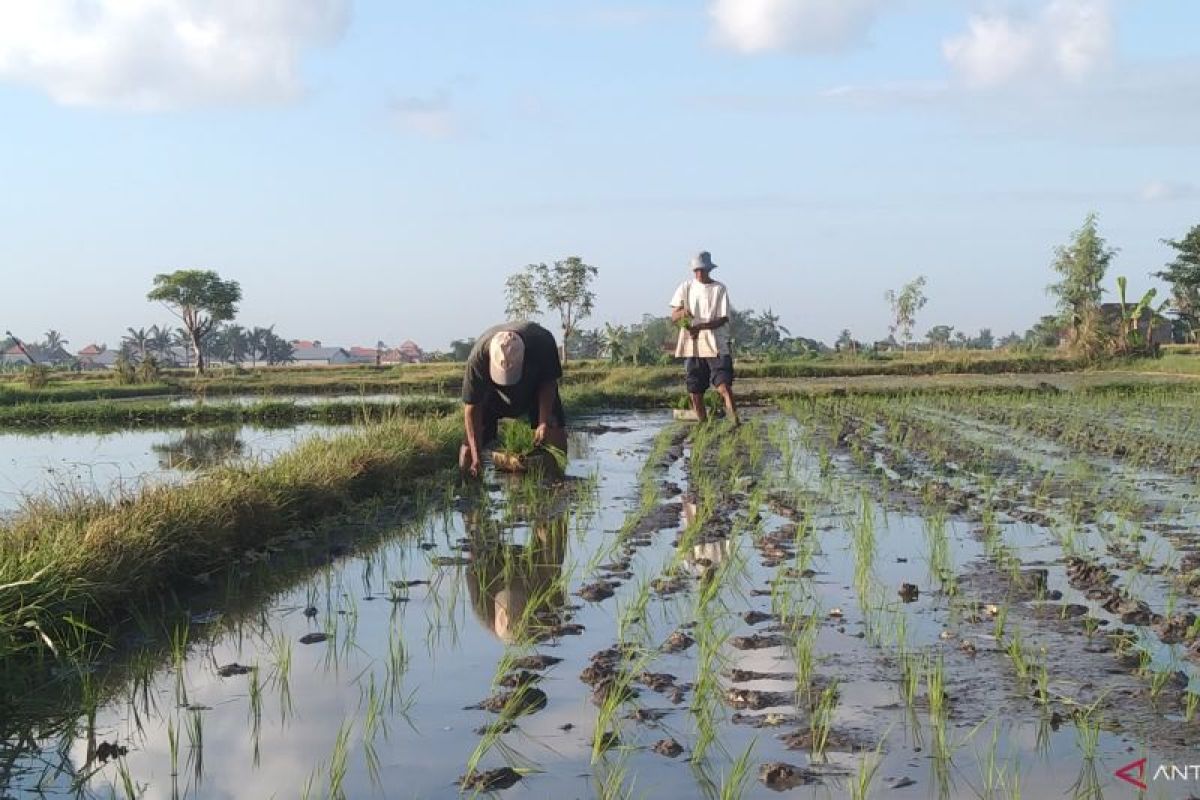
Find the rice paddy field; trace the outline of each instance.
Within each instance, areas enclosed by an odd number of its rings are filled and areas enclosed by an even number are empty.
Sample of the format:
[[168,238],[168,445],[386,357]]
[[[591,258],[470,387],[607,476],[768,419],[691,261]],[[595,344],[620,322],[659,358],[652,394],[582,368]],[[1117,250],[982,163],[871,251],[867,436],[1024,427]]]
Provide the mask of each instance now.
[[[574,418],[566,479],[492,472],[476,483],[436,469],[328,516],[230,546],[224,568],[180,575],[174,586],[105,616],[86,650],[46,652],[30,669],[35,688],[0,700],[0,796],[433,798],[471,796],[546,798],[1012,798],[1189,797],[1200,782],[1155,775],[1159,764],[1188,764],[1199,740],[1200,546],[1194,535],[1200,515],[1200,388],[1187,381],[1092,387],[1058,376],[1003,385],[861,392],[831,386],[748,409],[743,425],[675,423],[667,410],[621,411]],[[1124,770],[1147,786],[1142,791],[1114,773],[1144,758],[1143,772]],[[0,586],[0,601],[24,590],[15,582]]]

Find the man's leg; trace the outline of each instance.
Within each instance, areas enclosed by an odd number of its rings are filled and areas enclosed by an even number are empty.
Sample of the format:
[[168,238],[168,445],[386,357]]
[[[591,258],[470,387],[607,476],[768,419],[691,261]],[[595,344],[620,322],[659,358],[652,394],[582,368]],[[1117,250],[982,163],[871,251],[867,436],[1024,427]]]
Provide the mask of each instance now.
[[737,411],[735,399],[732,387],[733,383],[733,368],[731,356],[724,356],[714,359],[715,367],[712,371],[712,380],[714,385],[724,401],[727,416],[734,426],[740,425],[740,419]]
[[702,358],[688,358],[685,362],[685,379],[692,409],[696,415],[699,422],[706,422],[707,416],[704,401],[704,395],[710,380],[710,372],[707,360]]

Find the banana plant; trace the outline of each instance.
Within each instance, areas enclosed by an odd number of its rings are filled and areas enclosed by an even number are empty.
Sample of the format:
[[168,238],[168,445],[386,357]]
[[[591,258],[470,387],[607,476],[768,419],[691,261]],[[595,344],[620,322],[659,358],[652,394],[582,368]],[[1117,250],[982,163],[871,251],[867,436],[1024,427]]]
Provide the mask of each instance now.
[[[1152,305],[1158,291],[1152,287],[1145,293],[1139,302],[1131,307],[1126,300],[1127,278],[1121,275],[1117,280],[1120,301],[1121,319],[1119,334],[1119,344],[1121,352],[1126,354],[1135,349],[1150,350],[1153,346],[1153,325],[1162,318],[1162,314],[1169,305],[1169,301],[1162,302],[1156,309]],[[1146,324],[1144,342],[1141,327],[1141,320],[1148,312],[1149,316]]]

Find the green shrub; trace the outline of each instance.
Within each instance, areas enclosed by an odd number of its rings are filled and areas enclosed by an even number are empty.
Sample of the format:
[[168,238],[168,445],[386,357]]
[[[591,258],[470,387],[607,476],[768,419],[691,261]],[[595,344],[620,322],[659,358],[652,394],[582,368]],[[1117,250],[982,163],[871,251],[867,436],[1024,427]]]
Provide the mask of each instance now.
[[24,381],[27,387],[31,389],[41,389],[46,387],[49,383],[50,369],[44,365],[38,364],[34,364],[26,368],[24,375]]

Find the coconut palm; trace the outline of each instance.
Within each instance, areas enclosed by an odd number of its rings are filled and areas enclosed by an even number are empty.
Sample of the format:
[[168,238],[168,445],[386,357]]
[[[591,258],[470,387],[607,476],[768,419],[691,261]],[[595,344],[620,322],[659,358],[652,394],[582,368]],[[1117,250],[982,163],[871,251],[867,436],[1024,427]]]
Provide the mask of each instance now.
[[145,360],[147,354],[147,350],[151,337],[150,333],[144,328],[135,329],[130,326],[127,330],[127,334],[122,340],[122,346],[132,351],[136,351],[141,361]]
[[58,331],[51,329],[45,333],[44,347],[48,353],[52,353],[70,343]]
[[255,326],[248,331],[246,335],[246,345],[252,362],[252,366],[256,366],[259,358],[264,355],[264,351],[266,346],[267,337],[273,333],[273,328],[263,328],[259,326]]

